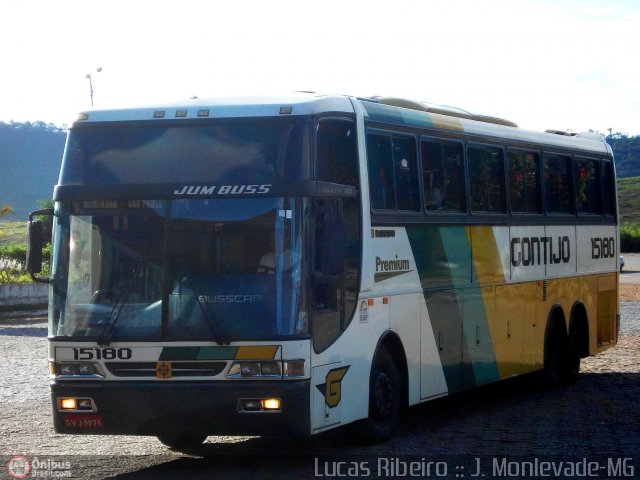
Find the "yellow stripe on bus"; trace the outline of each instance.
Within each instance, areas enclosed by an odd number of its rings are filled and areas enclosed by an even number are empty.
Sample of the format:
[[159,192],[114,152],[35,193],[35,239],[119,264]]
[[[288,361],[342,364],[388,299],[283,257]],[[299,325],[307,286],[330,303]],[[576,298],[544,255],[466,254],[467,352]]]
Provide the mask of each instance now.
[[462,124],[458,118],[437,114],[428,114],[432,123],[435,128],[441,129],[452,130],[462,132],[464,131]]
[[277,353],[278,347],[277,345],[273,346],[268,345],[266,346],[239,346],[235,356],[236,360],[249,359],[257,360],[264,359],[273,359]]

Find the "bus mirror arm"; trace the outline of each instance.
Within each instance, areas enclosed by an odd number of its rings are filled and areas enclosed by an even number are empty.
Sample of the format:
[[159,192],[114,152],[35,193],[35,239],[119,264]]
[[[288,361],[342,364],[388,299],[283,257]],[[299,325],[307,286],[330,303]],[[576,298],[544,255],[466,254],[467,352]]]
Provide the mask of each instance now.
[[42,269],[43,257],[43,250],[45,238],[44,231],[44,226],[42,221],[34,218],[36,216],[54,216],[54,211],[50,208],[31,212],[29,215],[28,232],[28,246],[26,254],[26,268],[34,282],[43,283],[49,283],[50,279],[38,277],[36,274],[40,273]]

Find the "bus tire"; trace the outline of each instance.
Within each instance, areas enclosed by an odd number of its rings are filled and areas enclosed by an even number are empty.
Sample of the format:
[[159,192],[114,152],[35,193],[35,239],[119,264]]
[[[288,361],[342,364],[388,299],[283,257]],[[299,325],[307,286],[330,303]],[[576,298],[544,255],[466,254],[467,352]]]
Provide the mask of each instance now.
[[390,438],[399,419],[401,407],[401,392],[400,378],[396,364],[392,356],[387,349],[381,348],[375,356],[370,375],[369,398],[369,408],[368,417],[356,423],[356,436],[359,442],[369,444],[382,443]]
[[545,351],[544,374],[546,382],[550,387],[557,387],[565,383],[568,377],[568,354],[567,356],[568,345],[567,336],[560,325],[556,323],[549,332],[545,345]]
[[578,331],[571,331],[567,341],[567,347],[565,355],[565,380],[569,382],[576,381],[579,377],[581,358],[580,346],[581,340],[580,335]]
[[165,433],[157,435],[158,440],[165,445],[171,448],[178,449],[195,448],[201,445],[206,439],[208,435],[186,434]]

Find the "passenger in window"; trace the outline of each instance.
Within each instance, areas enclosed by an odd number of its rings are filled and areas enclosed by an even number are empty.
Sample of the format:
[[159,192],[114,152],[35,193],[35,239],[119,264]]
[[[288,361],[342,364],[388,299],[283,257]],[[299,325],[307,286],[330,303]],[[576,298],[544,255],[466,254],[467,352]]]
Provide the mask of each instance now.
[[427,175],[430,180],[430,187],[427,192],[426,199],[426,206],[427,210],[437,210],[443,207],[443,198],[442,194],[443,180],[441,172],[437,170],[431,172]]
[[285,249],[283,253],[276,252],[275,243],[275,236],[271,235],[269,237],[269,251],[262,256],[259,263],[257,271],[259,273],[265,273],[272,274],[276,272],[277,266],[277,260],[280,260],[280,267],[284,273],[291,271],[292,267],[295,267],[292,262],[293,254],[290,249]]
[[387,194],[386,175],[385,168],[381,166],[378,172],[379,184],[378,182],[379,188],[379,195],[375,206],[382,208],[388,208],[387,201]]
[[430,193],[430,196],[428,200],[427,207],[428,210],[439,210],[442,206],[442,197],[441,190],[437,187],[433,187]]

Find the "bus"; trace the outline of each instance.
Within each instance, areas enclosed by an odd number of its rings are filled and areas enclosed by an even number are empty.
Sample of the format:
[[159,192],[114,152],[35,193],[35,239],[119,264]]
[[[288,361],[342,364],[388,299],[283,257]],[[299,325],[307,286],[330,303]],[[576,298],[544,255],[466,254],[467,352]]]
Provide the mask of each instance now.
[[[82,112],[69,129],[59,179],[53,193],[54,208],[31,214],[28,269],[36,279],[50,283],[48,315],[49,369],[54,426],[57,433],[150,435],[175,448],[196,446],[212,435],[312,435],[341,426],[365,442],[383,442],[391,436],[403,408],[537,370],[556,386],[578,377],[581,360],[616,344],[618,329],[618,271],[619,237],[614,161],[611,148],[600,134],[526,131],[510,121],[431,104],[390,97],[359,98],[303,92],[280,97],[198,100],[156,107]],[[43,215],[53,215],[50,272],[42,274]]]

